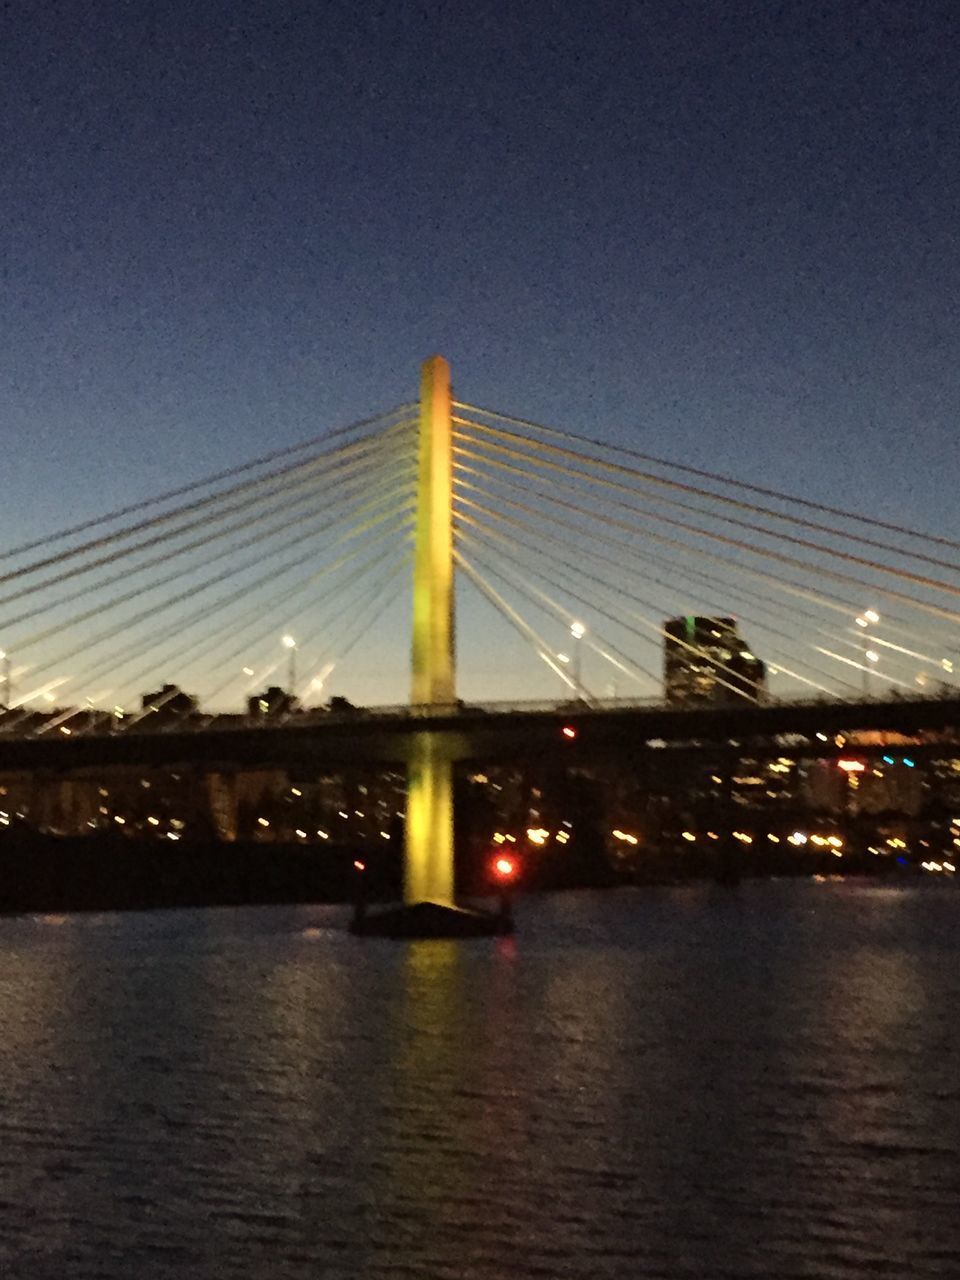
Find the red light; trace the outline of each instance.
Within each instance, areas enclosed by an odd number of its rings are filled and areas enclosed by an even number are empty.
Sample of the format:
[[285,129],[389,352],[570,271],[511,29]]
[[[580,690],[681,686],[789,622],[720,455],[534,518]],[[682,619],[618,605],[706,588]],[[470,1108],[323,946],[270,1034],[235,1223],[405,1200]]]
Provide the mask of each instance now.
[[507,857],[501,856],[494,861],[493,868],[498,877],[505,880],[514,877],[516,870],[516,866],[513,860]]
[[865,771],[866,766],[861,760],[847,759],[839,759],[837,762],[839,768],[848,773],[859,773]]
[[359,872],[365,871],[365,862],[358,860],[354,860],[353,865],[355,869]]
[[563,736],[571,740],[575,739],[577,735],[577,730],[573,726],[567,725],[562,728]]

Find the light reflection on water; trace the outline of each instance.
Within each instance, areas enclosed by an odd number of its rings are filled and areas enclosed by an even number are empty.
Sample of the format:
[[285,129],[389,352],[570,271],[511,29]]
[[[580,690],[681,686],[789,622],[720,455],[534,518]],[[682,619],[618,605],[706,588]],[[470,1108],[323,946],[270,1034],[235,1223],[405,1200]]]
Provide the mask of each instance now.
[[50,1277],[428,1277],[491,1280],[507,1277],[916,1277],[960,1275],[960,1023],[960,898],[951,891],[773,882],[724,891],[708,888],[558,896],[523,902],[515,939],[399,944],[347,936],[338,908],[275,908],[0,920],[0,1275],[40,1280]]

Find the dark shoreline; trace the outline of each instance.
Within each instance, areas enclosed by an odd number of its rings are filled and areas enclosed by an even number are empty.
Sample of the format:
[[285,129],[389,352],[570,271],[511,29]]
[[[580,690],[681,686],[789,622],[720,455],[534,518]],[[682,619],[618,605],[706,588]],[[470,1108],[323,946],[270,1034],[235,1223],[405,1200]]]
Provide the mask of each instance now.
[[[364,860],[364,897],[371,902],[393,901],[401,895],[400,859],[350,847],[251,842],[141,841],[122,836],[64,837],[17,831],[0,842],[0,915],[293,904],[350,904],[359,891],[355,859]],[[912,881],[919,868],[851,856],[840,867],[833,858],[803,861],[740,859],[737,867],[688,864],[674,868],[660,859],[649,875],[593,874],[584,866],[578,874],[528,876],[518,887],[521,892],[574,888],[653,887],[707,881],[736,884],[740,879],[850,875],[875,879]],[[481,897],[491,891],[475,874],[460,888],[463,898]]]

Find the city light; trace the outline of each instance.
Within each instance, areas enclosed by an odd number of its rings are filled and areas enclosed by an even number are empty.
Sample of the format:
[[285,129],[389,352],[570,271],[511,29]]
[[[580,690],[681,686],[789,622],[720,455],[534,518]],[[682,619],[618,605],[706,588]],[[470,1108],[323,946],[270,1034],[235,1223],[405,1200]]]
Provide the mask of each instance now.
[[494,860],[493,869],[498,878],[504,881],[511,879],[515,875],[516,869],[516,865],[513,859],[501,855]]
[[860,773],[866,771],[866,766],[863,761],[852,759],[839,759],[837,762],[838,768],[847,773]]
[[296,666],[297,642],[294,636],[288,633],[282,636],[281,644],[289,651],[288,685],[290,694],[294,695],[296,687]]

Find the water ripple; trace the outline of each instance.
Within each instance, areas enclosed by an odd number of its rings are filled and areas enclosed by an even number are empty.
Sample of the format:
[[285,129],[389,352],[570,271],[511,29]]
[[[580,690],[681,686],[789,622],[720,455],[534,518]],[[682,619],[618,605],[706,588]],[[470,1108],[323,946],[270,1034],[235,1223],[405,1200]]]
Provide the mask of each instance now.
[[0,1072],[0,1274],[13,1280],[165,1280],[172,1278],[510,1280],[681,1280],[853,1280],[876,1275],[906,1280],[960,1276],[960,1087],[956,1084],[960,1044],[960,898],[947,893],[882,891],[850,885],[752,885],[725,895],[708,889],[571,895],[522,903],[520,934],[511,942],[364,944],[344,934],[335,908],[279,908],[44,919],[0,920]]

